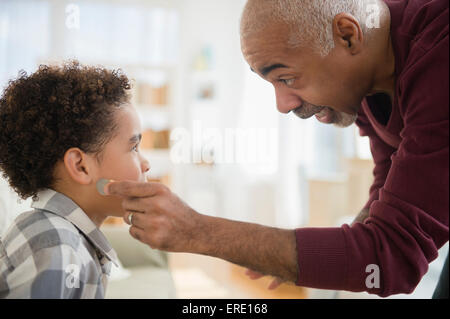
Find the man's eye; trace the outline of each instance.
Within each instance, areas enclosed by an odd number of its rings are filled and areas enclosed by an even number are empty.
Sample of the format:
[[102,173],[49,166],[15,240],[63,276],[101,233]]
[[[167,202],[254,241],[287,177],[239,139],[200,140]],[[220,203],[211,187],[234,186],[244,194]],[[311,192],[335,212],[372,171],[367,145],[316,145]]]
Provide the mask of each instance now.
[[138,152],[139,148],[139,144],[136,144],[132,149],[132,151]]
[[279,81],[289,87],[293,86],[295,82],[295,79],[280,79]]

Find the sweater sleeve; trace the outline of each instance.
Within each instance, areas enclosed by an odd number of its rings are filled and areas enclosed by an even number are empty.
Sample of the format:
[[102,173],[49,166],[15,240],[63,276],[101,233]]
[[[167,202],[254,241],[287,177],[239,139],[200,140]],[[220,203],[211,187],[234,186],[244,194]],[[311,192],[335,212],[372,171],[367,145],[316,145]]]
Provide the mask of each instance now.
[[[391,155],[391,163],[384,185],[379,190],[379,196],[371,204],[369,218],[363,223],[358,223],[353,226],[344,225],[340,228],[305,228],[296,230],[299,268],[298,285],[317,288],[343,290],[359,292],[364,291],[384,297],[400,293],[411,293],[428,270],[428,264],[438,257],[438,251],[449,239],[448,227],[449,209],[449,122],[448,35],[432,49],[427,52],[405,72],[403,77],[399,79],[401,92],[401,110],[404,121],[404,128],[401,134],[402,141],[397,151]],[[365,283],[370,274],[367,267],[373,265],[379,266],[380,286],[372,288]]]

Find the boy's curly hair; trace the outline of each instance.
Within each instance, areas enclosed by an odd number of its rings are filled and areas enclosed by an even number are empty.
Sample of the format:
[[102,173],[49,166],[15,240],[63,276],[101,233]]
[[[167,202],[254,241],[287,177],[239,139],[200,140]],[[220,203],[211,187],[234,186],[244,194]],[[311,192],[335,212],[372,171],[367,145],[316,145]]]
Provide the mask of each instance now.
[[57,162],[63,158],[67,150],[73,147],[79,148],[86,153],[99,155],[103,147],[114,135],[115,124],[114,117],[115,110],[125,103],[129,102],[130,81],[120,70],[112,71],[99,67],[82,66],[78,61],[70,61],[59,67],[41,65],[36,72],[30,75],[23,71],[19,72],[18,78],[9,82],[0,99],[0,169],[12,188],[18,193],[21,198],[35,197],[40,190],[51,187],[54,182],[54,169]]

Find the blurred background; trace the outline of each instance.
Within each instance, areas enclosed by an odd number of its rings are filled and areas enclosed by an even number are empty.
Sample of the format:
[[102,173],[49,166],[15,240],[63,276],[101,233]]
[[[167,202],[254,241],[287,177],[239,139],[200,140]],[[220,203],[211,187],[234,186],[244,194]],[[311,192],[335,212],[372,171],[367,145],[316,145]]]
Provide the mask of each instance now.
[[[357,128],[339,129],[321,124],[314,119],[301,121],[293,115],[282,115],[277,112],[273,88],[251,71],[241,55],[239,36],[239,19],[245,0],[26,0],[0,0],[0,90],[22,70],[33,72],[41,64],[56,64],[69,59],[76,59],[83,63],[122,69],[133,81],[133,102],[141,115],[144,131],[141,150],[150,161],[151,167],[150,177],[167,185],[190,205],[203,214],[291,229],[307,226],[329,227],[350,223],[367,201],[373,166],[368,139],[359,137]],[[268,291],[269,278],[251,282],[244,274],[245,269],[217,259],[186,254],[169,254],[153,250],[133,240],[121,220],[110,219],[102,228],[119,255],[123,267],[114,271],[108,292],[108,298],[374,298],[366,294],[347,294],[283,285],[275,291]],[[20,201],[0,177],[0,237],[17,214],[29,208],[29,201]],[[435,287],[443,263],[440,258],[430,266],[430,271],[415,293],[407,298],[430,298]]]

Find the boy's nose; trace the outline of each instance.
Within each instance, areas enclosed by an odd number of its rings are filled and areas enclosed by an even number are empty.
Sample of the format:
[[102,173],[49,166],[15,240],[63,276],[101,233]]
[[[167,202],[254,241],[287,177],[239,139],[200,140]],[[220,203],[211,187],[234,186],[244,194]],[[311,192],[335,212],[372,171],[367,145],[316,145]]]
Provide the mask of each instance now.
[[144,159],[142,163],[142,170],[144,173],[148,173],[146,172],[150,171],[150,165],[148,160]]

